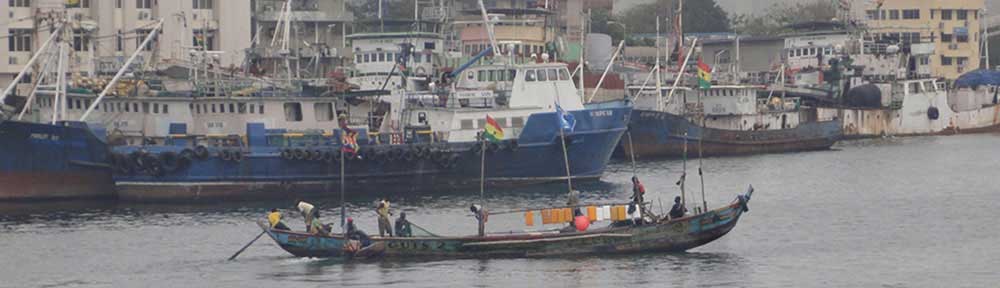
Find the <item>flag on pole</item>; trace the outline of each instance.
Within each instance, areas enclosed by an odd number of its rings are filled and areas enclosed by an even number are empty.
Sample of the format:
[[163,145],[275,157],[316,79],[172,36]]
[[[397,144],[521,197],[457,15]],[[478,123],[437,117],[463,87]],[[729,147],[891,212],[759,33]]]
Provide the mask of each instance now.
[[557,103],[556,108],[557,116],[559,120],[559,125],[564,132],[572,132],[575,128],[576,123],[575,118],[572,114],[568,113],[564,110]]
[[497,121],[488,115],[486,115],[486,124],[484,128],[484,135],[486,139],[494,143],[499,142],[504,138],[504,132],[502,128]]
[[698,78],[699,88],[703,89],[707,89],[711,88],[711,69],[708,65],[703,62],[701,58],[699,58],[697,64],[697,74]]

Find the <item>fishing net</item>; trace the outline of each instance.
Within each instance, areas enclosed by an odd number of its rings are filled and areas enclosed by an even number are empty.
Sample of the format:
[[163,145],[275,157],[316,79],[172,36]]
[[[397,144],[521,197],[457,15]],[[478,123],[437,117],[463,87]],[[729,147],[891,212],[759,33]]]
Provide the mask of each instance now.
[[424,228],[419,226],[416,224],[412,222],[410,222],[412,231],[412,237],[440,237],[440,236],[431,232]]

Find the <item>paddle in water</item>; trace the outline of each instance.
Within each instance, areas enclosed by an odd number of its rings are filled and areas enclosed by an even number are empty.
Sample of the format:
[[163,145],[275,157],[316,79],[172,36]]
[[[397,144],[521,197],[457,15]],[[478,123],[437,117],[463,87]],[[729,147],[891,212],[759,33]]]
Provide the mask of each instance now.
[[252,240],[240,249],[233,255],[226,260],[229,261],[233,260],[239,255],[243,252],[256,241],[263,236],[266,232],[267,231],[263,231]]

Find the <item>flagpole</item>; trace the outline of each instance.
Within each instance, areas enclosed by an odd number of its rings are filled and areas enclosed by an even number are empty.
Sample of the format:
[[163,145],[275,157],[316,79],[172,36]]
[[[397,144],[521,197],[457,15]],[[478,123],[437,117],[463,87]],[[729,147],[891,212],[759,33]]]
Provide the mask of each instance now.
[[486,136],[484,132],[481,138],[481,147],[480,151],[481,155],[481,174],[480,193],[482,205],[485,205],[485,192],[484,194],[485,188],[485,170],[486,148]]
[[346,213],[345,192],[345,186],[346,188],[345,179],[345,162],[344,139],[345,134],[343,129],[341,129],[341,135],[340,160],[340,183],[341,221],[341,225],[342,231],[346,231],[345,226]]

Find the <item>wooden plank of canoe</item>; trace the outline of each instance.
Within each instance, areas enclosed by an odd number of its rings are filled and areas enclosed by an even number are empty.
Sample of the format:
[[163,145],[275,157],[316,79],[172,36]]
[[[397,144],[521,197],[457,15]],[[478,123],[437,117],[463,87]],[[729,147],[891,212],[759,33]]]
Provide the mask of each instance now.
[[466,243],[463,244],[464,248],[470,246],[475,247],[497,245],[528,244],[535,243],[553,242],[560,241],[595,238],[621,238],[632,237],[632,234],[614,233],[601,233],[597,234],[581,235],[565,237],[559,237],[524,240],[512,240],[490,241]]

